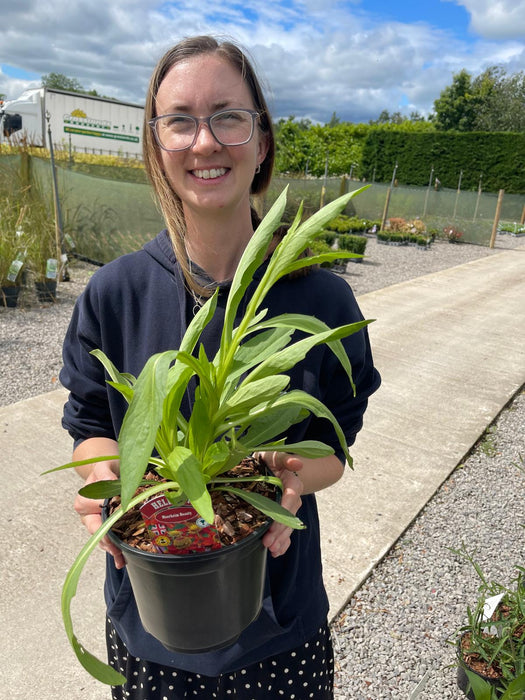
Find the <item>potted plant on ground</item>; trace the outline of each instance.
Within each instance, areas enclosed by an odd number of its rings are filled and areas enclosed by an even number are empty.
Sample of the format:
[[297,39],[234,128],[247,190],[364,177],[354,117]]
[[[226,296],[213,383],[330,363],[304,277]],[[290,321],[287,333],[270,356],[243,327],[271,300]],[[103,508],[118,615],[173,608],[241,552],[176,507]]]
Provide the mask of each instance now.
[[517,575],[508,586],[498,582],[488,580],[479,566],[464,547],[456,552],[472,564],[481,581],[478,591],[479,595],[474,608],[467,607],[467,623],[461,627],[453,642],[457,644],[458,664],[458,686],[470,700],[494,700],[501,698],[508,700],[522,700],[525,696],[525,568],[517,566]]
[[57,245],[55,221],[52,202],[37,181],[31,185],[26,194],[27,211],[24,224],[28,237],[28,267],[33,276],[37,298],[40,303],[51,303],[56,301],[57,288],[59,251]]
[[27,242],[24,235],[23,224],[27,207],[23,203],[23,192],[18,182],[11,171],[2,169],[0,173],[0,283],[1,287],[0,300],[0,306],[16,307],[21,289]]
[[[342,364],[352,384],[351,368],[341,340],[370,323],[366,320],[332,329],[314,317],[290,313],[267,319],[264,299],[277,280],[298,269],[355,254],[332,250],[308,257],[300,257],[330,219],[339,213],[358,191],[340,197],[302,223],[302,206],[287,233],[275,249],[237,327],[233,327],[237,311],[255,271],[262,265],[274,232],[278,228],[286,205],[286,189],[257,229],[244,252],[229,292],[220,346],[215,358],[207,358],[202,346],[196,351],[201,333],[215,312],[217,293],[202,306],[190,324],[178,350],[163,352],[150,358],[137,378],[119,372],[102,352],[94,350],[110,376],[109,384],[123,395],[129,404],[118,440],[120,454],[63,465],[57,470],[110,459],[120,459],[120,480],[94,483],[81,489],[82,495],[95,499],[118,497],[121,503],[84,546],[68,574],[62,591],[62,612],[67,635],[81,664],[95,677],[108,684],[122,684],[126,679],[82,648],[73,631],[70,607],[84,563],[102,538],[134,507],[160,494],[175,507],[192,507],[205,525],[216,522],[212,494],[226,492],[243,499],[270,518],[299,529],[303,523],[273,500],[246,489],[247,484],[266,482],[279,485],[278,478],[262,474],[241,478],[230,470],[254,453],[277,450],[315,458],[333,453],[332,447],[311,440],[289,445],[284,437],[289,427],[311,414],[330,420],[350,465],[351,461],[342,431],[334,415],[318,400],[303,391],[287,390],[289,379],[285,373],[302,360],[315,345],[327,344]],[[167,591],[169,602],[164,603],[145,586],[148,598],[142,611],[140,584],[135,589],[132,559],[126,547],[125,554],[138,608],[146,628],[170,648],[180,648],[180,620],[198,628],[197,618],[204,608],[207,618],[202,624],[210,624],[209,608],[203,605],[203,597],[177,587],[177,594]],[[192,566],[216,553],[212,551],[181,557],[169,554],[151,555],[161,569],[182,564],[185,577]],[[180,410],[181,399],[194,375],[199,381],[191,416],[185,419]],[[251,608],[229,640],[251,622],[258,609]],[[206,599],[230,586],[207,586]],[[179,605],[178,613],[165,614],[167,603]],[[226,559],[236,546],[218,549]],[[146,479],[150,466],[161,481]],[[296,329],[304,334],[300,340],[291,340]],[[264,548],[259,544],[259,559],[265,564]],[[239,586],[238,595],[245,594],[247,586]],[[158,620],[162,629],[158,631],[151,628]],[[183,625],[184,638],[192,631]],[[150,604],[159,609],[151,613]]]

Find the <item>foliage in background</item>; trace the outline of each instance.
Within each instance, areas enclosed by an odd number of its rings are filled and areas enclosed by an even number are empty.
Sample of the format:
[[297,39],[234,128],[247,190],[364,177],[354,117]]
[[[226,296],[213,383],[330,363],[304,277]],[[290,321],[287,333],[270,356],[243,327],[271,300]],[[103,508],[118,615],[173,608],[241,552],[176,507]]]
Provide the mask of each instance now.
[[442,187],[457,188],[459,174],[463,170],[462,189],[475,190],[478,186],[481,173],[483,177],[483,189],[494,193],[503,188],[508,193],[525,193],[525,133],[437,132],[414,132],[409,135],[400,129],[388,129],[373,127],[369,130],[363,149],[363,174],[366,179],[373,179],[382,182],[390,182],[396,161],[398,165],[395,177],[403,184],[424,186],[428,184],[431,166]]
[[[12,262],[17,258],[23,262],[24,269],[32,272],[36,281],[45,279],[48,258],[57,258],[56,234],[53,202],[51,198],[36,180],[30,186],[24,182],[20,174],[20,169],[10,163],[0,165],[0,278],[4,282]],[[15,283],[19,284],[18,275]],[[19,273],[23,272],[21,266]]]
[[508,76],[502,67],[491,66],[474,79],[465,69],[454,75],[452,83],[444,89],[434,103],[435,114],[432,119],[439,130],[475,131],[494,131],[525,132],[525,72],[521,72]]

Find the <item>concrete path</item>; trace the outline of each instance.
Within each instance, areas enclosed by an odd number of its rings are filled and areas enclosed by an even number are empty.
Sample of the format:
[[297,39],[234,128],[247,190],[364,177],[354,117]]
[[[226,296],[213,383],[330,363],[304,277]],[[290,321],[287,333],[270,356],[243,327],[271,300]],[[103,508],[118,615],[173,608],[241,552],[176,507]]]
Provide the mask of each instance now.
[[[365,426],[352,450],[355,466],[338,485],[319,495],[323,537],[325,575],[334,616],[378,563],[525,380],[525,246],[479,260],[361,296],[359,301],[366,317],[378,319],[369,329],[376,363],[383,376],[383,387],[371,398]],[[65,392],[61,389],[0,409],[0,451],[4,476],[0,497],[3,527],[10,549],[4,549],[0,571],[1,600],[0,683],[3,697],[13,700],[109,699],[109,692],[90,678],[76,662],[62,628],[60,613],[60,587],[68,569],[86,537],[71,504],[79,477],[69,471],[40,478],[40,472],[69,460],[71,448],[69,437],[59,427]],[[102,552],[97,552],[83,575],[75,603],[74,618],[79,639],[95,654],[104,657],[103,560]]]

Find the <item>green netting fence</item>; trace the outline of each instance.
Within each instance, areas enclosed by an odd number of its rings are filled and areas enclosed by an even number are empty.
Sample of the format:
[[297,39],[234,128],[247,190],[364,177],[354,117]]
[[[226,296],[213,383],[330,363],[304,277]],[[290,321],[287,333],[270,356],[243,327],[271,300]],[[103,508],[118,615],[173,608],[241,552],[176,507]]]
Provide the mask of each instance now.
[[[86,258],[104,263],[124,253],[138,249],[164,227],[162,217],[155,204],[151,187],[140,182],[125,180],[126,173],[119,169],[119,180],[111,176],[113,169],[82,164],[82,172],[69,163],[58,163],[56,170],[63,230],[69,246],[74,245],[73,252]],[[388,218],[422,219],[428,228],[440,231],[446,226],[453,226],[463,232],[462,241],[485,245],[489,245],[496,209],[497,195],[489,193],[398,186],[391,188],[388,209]],[[258,202],[259,210],[265,213],[285,186],[289,187],[288,203],[284,220],[291,221],[302,200],[306,216],[319,209],[321,201],[330,202],[344,191],[357,189],[362,183],[344,178],[298,179],[278,176],[274,178],[264,200]],[[382,221],[389,185],[375,183],[367,190],[351,201],[347,209],[347,214],[374,221]],[[30,177],[35,178],[52,193],[52,173],[50,161],[44,158],[30,157]],[[500,219],[511,222],[521,220],[525,199],[524,195],[505,195]],[[0,167],[24,168],[19,156],[0,155]]]

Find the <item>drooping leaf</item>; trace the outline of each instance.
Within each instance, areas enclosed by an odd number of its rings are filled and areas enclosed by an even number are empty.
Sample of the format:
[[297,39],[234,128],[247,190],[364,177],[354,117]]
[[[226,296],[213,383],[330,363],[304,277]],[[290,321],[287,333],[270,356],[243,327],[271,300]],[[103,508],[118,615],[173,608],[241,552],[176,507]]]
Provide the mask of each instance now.
[[[279,372],[284,372],[293,367],[305,357],[309,350],[318,345],[330,343],[356,332],[371,322],[366,320],[350,324],[311,335],[292,344],[280,351],[275,353],[257,366],[244,381],[241,387],[245,384]],[[338,348],[338,357],[340,352],[350,381],[352,383],[351,368],[346,353]]]
[[301,390],[292,390],[277,399],[275,403],[279,405],[299,405],[305,408],[317,417],[329,420],[333,426],[344,454],[349,466],[352,467],[352,459],[349,453],[344,434],[337,420],[331,411],[319,400],[307,393]]
[[[90,555],[114,524],[122,516],[122,509],[117,509],[100,527],[89,539],[81,550],[67,575],[62,588],[61,607],[64,626],[69,641],[81,665],[94,677],[101,682],[110,685],[121,685],[126,682],[126,678],[111,667],[98,659],[85,649],[74,634],[71,613],[71,603],[76,594],[81,573]],[[171,484],[161,484],[151,488],[137,496],[130,502],[128,510],[135,505],[167,488]]]
[[229,487],[218,487],[214,490],[222,490],[236,495],[255,507],[273,520],[294,529],[305,529],[304,523],[296,516],[275,501],[260,494],[249,491],[227,486]]
[[90,353],[100,361],[113,381],[118,384],[126,384],[131,387],[135,383],[136,379],[134,376],[128,373],[120,373],[111,360],[99,349],[93,349]]

